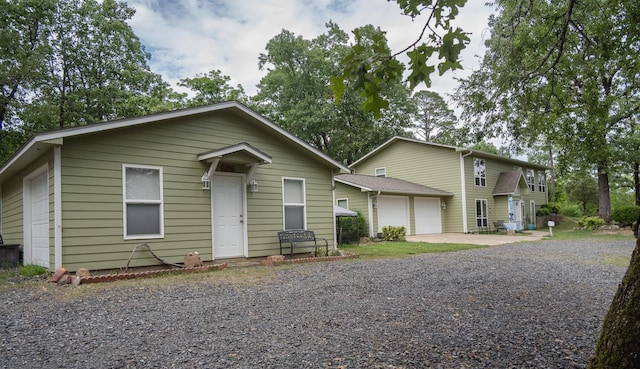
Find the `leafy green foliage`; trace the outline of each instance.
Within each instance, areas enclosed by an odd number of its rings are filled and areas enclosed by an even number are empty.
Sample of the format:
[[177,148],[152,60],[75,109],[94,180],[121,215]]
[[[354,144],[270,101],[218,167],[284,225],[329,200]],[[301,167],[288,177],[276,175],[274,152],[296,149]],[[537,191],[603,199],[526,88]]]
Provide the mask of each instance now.
[[623,206],[613,209],[611,215],[613,220],[621,226],[628,226],[630,227],[637,221],[640,214],[640,206],[632,205],[626,205],[628,206]]
[[403,226],[398,227],[392,226],[382,226],[382,239],[386,241],[405,241],[406,237],[406,228]]
[[467,142],[468,133],[466,127],[456,128],[457,118],[453,110],[449,108],[446,102],[437,92],[423,90],[415,93],[412,98],[416,101],[417,109],[414,121],[414,126],[418,136],[426,141],[455,146],[464,146]]
[[543,144],[557,156],[557,168],[561,171],[588,170],[598,174],[599,215],[607,222],[610,218],[609,177],[616,161],[625,159],[639,147],[628,144],[637,120],[637,91],[640,86],[640,69],[636,61],[640,58],[640,27],[637,22],[638,6],[632,0],[599,0],[550,2],[541,0],[530,1],[517,0],[496,2],[498,14],[490,20],[491,37],[486,44],[488,48],[479,70],[461,84],[457,93],[458,99],[465,111],[464,118],[474,123],[473,131],[480,134],[511,136],[520,147],[528,147]]
[[[406,80],[411,90],[423,82],[429,88],[432,74],[437,68],[440,76],[450,70],[462,69],[459,59],[460,53],[469,41],[467,34],[461,28],[452,28],[451,24],[467,0],[396,0],[404,14],[414,19],[426,14],[423,32],[416,41],[403,50],[394,54],[388,46],[384,32],[380,30],[365,40],[358,30],[354,30],[355,43],[342,61],[342,70],[331,78],[331,88],[339,103],[348,85],[366,98],[362,106],[366,112],[372,112],[378,118],[381,110],[389,108],[389,102],[381,93],[382,85],[403,79],[404,65],[397,60],[398,56],[406,52],[409,62],[409,74]],[[432,56],[438,62],[431,62]],[[427,28],[429,33],[425,35]]]
[[45,268],[37,265],[30,264],[28,265],[20,266],[18,269],[19,274],[23,276],[34,277],[34,276],[46,274],[49,271]]
[[604,225],[605,225],[605,221],[601,218],[597,216],[587,216],[580,218],[578,221],[578,225],[581,229],[590,230],[595,230]]
[[367,234],[367,224],[365,219],[361,212],[357,212],[358,215],[355,217],[342,217],[339,221],[340,229],[339,227],[338,232],[341,232],[341,242],[347,243],[352,242],[357,242],[359,239]]
[[[258,93],[251,100],[255,109],[311,145],[345,164],[350,163],[363,156],[374,148],[395,135],[406,135],[414,108],[408,89],[398,81],[377,85],[378,92],[388,99],[390,108],[376,119],[373,114],[364,112],[361,107],[365,99],[350,86],[346,86],[337,104],[328,86],[330,77],[340,70],[339,62],[349,50],[347,34],[334,23],[328,23],[327,32],[313,39],[306,39],[286,30],[273,37],[266,46],[266,53],[259,56],[259,67],[268,71],[258,86]],[[376,46],[378,31],[372,25],[357,29],[362,44]],[[371,51],[363,46],[362,55],[371,55]]]
[[205,74],[198,74],[194,77],[181,79],[178,86],[186,87],[197,93],[194,97],[187,99],[187,106],[199,106],[234,100],[243,102],[247,100],[243,87],[240,85],[233,87],[229,85],[230,77],[223,75],[220,70],[213,70]]

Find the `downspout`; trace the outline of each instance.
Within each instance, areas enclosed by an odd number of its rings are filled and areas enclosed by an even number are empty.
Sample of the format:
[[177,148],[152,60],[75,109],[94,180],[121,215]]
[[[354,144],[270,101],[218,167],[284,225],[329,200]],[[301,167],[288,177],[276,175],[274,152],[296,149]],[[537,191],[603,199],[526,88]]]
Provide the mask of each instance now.
[[379,191],[373,196],[371,196],[371,192],[369,192],[369,226],[370,236],[374,238],[378,237],[377,236],[377,232],[374,231],[373,218],[373,198],[375,198],[376,202],[376,210],[378,207],[377,203],[378,199],[378,195],[379,196],[381,192]]
[[472,154],[473,152],[471,149],[468,153],[463,155],[461,150],[460,155],[460,160],[461,180],[462,202],[462,206],[463,228],[463,233],[468,234],[468,224],[467,220],[468,220],[467,208],[466,187],[465,169],[464,162],[464,158]]

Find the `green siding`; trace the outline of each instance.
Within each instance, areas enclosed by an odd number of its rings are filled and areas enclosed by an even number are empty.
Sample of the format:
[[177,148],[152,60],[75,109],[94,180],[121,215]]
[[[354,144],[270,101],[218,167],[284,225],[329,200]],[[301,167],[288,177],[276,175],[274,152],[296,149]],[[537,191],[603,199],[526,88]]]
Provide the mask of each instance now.
[[[210,165],[197,161],[198,154],[245,142],[272,157],[272,163],[259,166],[255,174],[259,187],[258,193],[246,192],[248,257],[272,255],[280,252],[276,231],[283,229],[282,188],[282,177],[305,178],[307,228],[334,244],[334,221],[332,203],[332,169],[311,153],[274,134],[269,128],[250,120],[242,121],[237,116],[222,111],[186,118],[163,121],[77,137],[66,137],[61,148],[63,266],[72,271],[82,267],[94,270],[124,268],[135,245],[147,242],[159,256],[171,262],[182,262],[187,252],[197,251],[205,261],[212,258],[210,191],[202,191],[200,178]],[[123,229],[122,164],[159,166],[163,169],[164,238],[124,240]],[[3,184],[3,230],[8,236],[6,241],[22,240],[22,188],[21,177]],[[132,259],[131,266],[154,265],[158,262],[145,251],[139,251]],[[223,170],[246,172],[247,168],[243,165],[227,164]],[[50,201],[53,201],[53,168],[50,172]],[[51,203],[50,225],[53,237],[53,204]],[[54,242],[52,237],[50,244],[52,264],[54,260]]]
[[[460,178],[460,154],[451,149],[414,142],[402,141],[396,141],[380,152],[372,156],[354,168],[356,174],[375,175],[375,168],[386,167],[386,177],[397,178],[446,191],[451,192],[454,196],[441,198],[447,205],[447,209],[441,212],[443,232],[462,232],[462,190]],[[412,229],[415,229],[413,206],[413,198],[410,198]]]
[[[347,199],[349,210],[360,212],[364,218],[366,223],[366,229],[370,230],[370,218],[368,202],[369,193],[363,192],[358,188],[340,183],[336,182],[336,192],[335,196],[337,205],[337,199]],[[375,235],[375,229],[373,234],[369,234],[370,237]]]
[[[463,232],[463,192],[460,165],[461,153],[452,148],[416,142],[399,140],[392,143],[353,168],[356,174],[375,175],[375,168],[386,167],[386,177],[397,178],[447,191],[453,193],[453,197],[444,197],[440,200],[446,202],[446,210],[442,210],[442,226],[443,232]],[[476,199],[487,199],[489,224],[496,220],[508,220],[508,213],[506,196],[493,196],[492,193],[500,173],[514,170],[514,164],[507,161],[501,161],[493,157],[485,157],[487,186],[483,187],[475,186],[474,177],[473,160],[476,156],[472,154],[464,157],[464,170],[466,194],[467,230],[472,232],[477,230],[475,203]],[[538,191],[536,181],[536,191],[529,194],[523,193],[518,198],[525,201],[525,215],[529,213],[531,198],[537,206],[547,203],[547,192],[542,193]],[[412,231],[415,225],[411,211]],[[414,199],[409,199],[412,207]]]

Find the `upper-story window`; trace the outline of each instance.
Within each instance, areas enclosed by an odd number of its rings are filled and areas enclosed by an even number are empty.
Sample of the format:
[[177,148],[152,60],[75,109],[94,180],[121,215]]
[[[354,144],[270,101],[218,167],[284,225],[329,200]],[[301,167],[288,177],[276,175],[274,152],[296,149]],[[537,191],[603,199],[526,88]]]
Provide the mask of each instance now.
[[164,236],[163,225],[163,202],[162,171],[161,167],[130,165],[123,165],[123,191],[124,213],[124,239],[160,238]]
[[539,171],[538,174],[538,187],[540,192],[546,192],[546,177],[544,172],[543,171]]
[[475,185],[477,186],[486,187],[486,163],[484,159],[476,158],[474,158],[474,175]]
[[535,180],[535,173],[533,169],[527,169],[526,174],[526,178],[528,186],[531,192],[534,192],[536,187]]
[[386,168],[382,167],[383,168],[376,168],[375,171],[375,176],[378,177],[386,177]]

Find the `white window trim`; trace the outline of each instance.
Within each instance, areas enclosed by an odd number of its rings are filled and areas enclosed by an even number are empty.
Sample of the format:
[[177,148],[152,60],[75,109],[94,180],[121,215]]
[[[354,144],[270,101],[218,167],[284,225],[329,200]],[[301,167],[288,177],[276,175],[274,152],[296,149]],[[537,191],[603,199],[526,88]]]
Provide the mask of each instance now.
[[536,186],[536,174],[535,170],[531,169],[527,169],[526,172],[526,179],[528,187],[531,192],[535,192]]
[[[163,168],[158,166],[141,165],[133,164],[122,164],[122,180],[123,202],[123,236],[125,240],[146,239],[157,239],[164,238],[164,215],[163,174]],[[127,201],[126,196],[126,168],[132,168],[151,169],[159,171],[159,190],[160,200]],[[160,206],[159,210],[160,214],[160,234],[138,235],[128,235],[127,230],[127,204],[136,204],[134,203],[145,204],[159,204]]]
[[[474,202],[475,223],[476,228],[479,228],[478,221],[480,219],[486,219],[487,224],[486,227],[490,226],[489,225],[488,208],[488,200],[486,199],[481,199],[477,198]],[[477,205],[479,201],[485,204],[484,209],[486,213],[480,215],[483,215],[483,217],[478,218],[477,209]],[[481,226],[484,227],[486,226]]]
[[[374,176],[377,177],[386,177],[386,167],[379,167],[374,169]],[[383,171],[382,175],[379,175],[378,172],[379,170]]]
[[[474,172],[474,185],[480,187],[486,187],[487,185],[487,163],[485,159],[479,158],[474,158],[473,168]],[[475,168],[476,168],[475,162],[476,164],[476,160],[485,162],[484,163],[484,175],[477,176]],[[476,183],[476,179],[480,179],[479,184]],[[484,180],[484,184],[483,182],[482,180]]]
[[349,209],[348,204],[348,198],[339,198],[337,199],[336,200],[336,205],[339,206],[340,201],[346,201],[347,205],[346,207],[342,207],[348,209]]
[[[282,225],[284,230],[286,230],[286,221],[285,206],[289,205],[298,206],[303,206],[303,229],[307,229],[307,215],[306,192],[306,183],[305,178],[289,177],[282,177]],[[284,184],[285,180],[300,181],[302,182],[302,187],[303,203],[285,203],[285,186]]]
[[546,178],[546,174],[542,171],[539,171],[538,174],[537,179],[539,192],[543,192],[542,193],[546,192],[547,184]]

